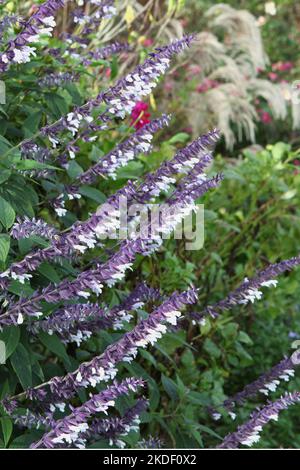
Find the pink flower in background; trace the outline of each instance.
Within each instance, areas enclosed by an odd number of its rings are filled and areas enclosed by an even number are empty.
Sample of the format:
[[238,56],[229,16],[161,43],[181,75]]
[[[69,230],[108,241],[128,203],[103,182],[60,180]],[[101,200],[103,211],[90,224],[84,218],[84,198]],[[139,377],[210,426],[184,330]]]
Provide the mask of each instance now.
[[219,84],[217,81],[208,79],[204,79],[204,80],[201,84],[197,85],[196,90],[198,93],[202,93],[207,91],[213,88],[215,88],[219,86]]
[[181,25],[184,29],[185,28],[188,26],[188,19],[186,18],[184,18],[180,20]]
[[271,81],[276,81],[278,78],[278,74],[274,72],[270,72],[269,74],[268,72],[268,77],[269,77]]
[[140,129],[150,122],[150,118],[151,116],[149,112],[148,111],[149,106],[147,103],[141,102],[137,102],[131,113],[131,121],[130,125],[135,127],[135,129]]
[[110,78],[111,74],[111,68],[107,68],[105,71],[105,76],[108,78]]
[[202,70],[200,66],[196,64],[193,64],[188,67],[188,74],[187,79],[190,80],[195,76],[202,72],[200,71]]
[[150,47],[152,46],[154,42],[153,39],[149,38],[146,38],[143,42],[143,46],[146,47]]
[[259,110],[260,115],[261,119],[261,122],[265,123],[263,124],[268,124],[272,122],[272,118],[270,114],[267,111]]
[[164,86],[164,90],[168,92],[172,91],[174,87],[173,83],[171,81],[167,81]]
[[291,62],[289,61],[287,62],[279,62],[272,64],[272,70],[275,71],[290,71],[294,66],[295,65]]

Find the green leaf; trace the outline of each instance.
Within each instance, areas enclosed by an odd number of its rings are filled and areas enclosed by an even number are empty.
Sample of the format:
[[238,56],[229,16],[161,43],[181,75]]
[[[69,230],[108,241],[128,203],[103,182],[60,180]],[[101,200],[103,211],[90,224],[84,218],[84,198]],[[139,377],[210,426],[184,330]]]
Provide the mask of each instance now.
[[29,170],[38,169],[42,170],[47,169],[60,170],[60,169],[54,166],[42,163],[32,159],[25,159],[27,160],[22,160],[16,163],[15,167],[17,168],[15,169],[22,171],[22,170],[26,171]]
[[66,349],[64,345],[59,338],[55,334],[51,335],[48,334],[44,332],[40,332],[39,334],[39,338],[42,343],[52,352],[63,359],[66,363],[70,365],[70,360],[66,351]]
[[170,144],[181,143],[185,143],[189,138],[190,137],[189,134],[183,132],[175,134],[172,138],[167,141]]
[[44,262],[39,266],[38,271],[45,277],[52,282],[56,284],[60,282],[60,278],[57,273],[55,269],[51,264]]
[[8,180],[11,175],[11,170],[7,169],[1,169],[0,172],[0,184],[1,184]]
[[241,342],[249,345],[252,345],[253,343],[252,339],[248,336],[248,334],[243,331],[240,331],[238,334],[238,335],[237,339]]
[[169,378],[164,375],[162,375],[161,380],[162,380],[162,384],[166,392],[174,402],[176,400],[178,399],[178,388],[175,382]]
[[5,360],[7,360],[15,350],[19,342],[20,336],[20,328],[16,326],[9,326],[4,328],[4,329],[0,334],[0,339],[4,342],[5,346]]
[[14,210],[10,204],[3,198],[0,195],[0,221],[6,229],[8,229],[13,225],[15,218],[16,215]]
[[101,204],[105,202],[107,198],[106,197],[102,192],[95,188],[87,186],[82,186],[81,188],[80,186],[79,192],[80,194],[89,198]]
[[4,264],[7,258],[9,252],[10,244],[10,239],[9,235],[5,234],[0,234],[0,261],[3,265]]
[[48,107],[56,119],[60,118],[63,115],[67,114],[68,110],[68,107],[66,102],[64,98],[61,96],[55,93],[46,93],[44,96]]
[[78,177],[82,172],[83,174],[83,170],[82,168],[76,161],[72,160],[68,165],[67,172],[70,178],[73,180]]
[[219,358],[221,355],[221,351],[218,347],[210,338],[206,338],[203,348],[206,349],[204,350],[210,354],[208,355],[210,355],[215,358]]
[[8,443],[12,433],[13,427],[11,419],[8,417],[5,417],[1,418],[1,424],[5,447],[6,447]]
[[29,116],[26,119],[23,124],[23,126],[25,130],[25,138],[29,137],[37,131],[42,117],[42,111],[40,110],[35,112],[31,112]]
[[27,351],[24,346],[20,343],[17,348],[12,355],[10,359],[11,364],[24,390],[32,386],[32,373],[30,361],[30,357]]

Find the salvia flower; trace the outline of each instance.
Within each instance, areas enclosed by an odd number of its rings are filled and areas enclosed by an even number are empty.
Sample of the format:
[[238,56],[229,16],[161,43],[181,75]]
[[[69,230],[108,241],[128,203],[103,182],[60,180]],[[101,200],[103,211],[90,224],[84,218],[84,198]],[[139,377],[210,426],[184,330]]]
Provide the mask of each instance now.
[[39,441],[31,446],[31,448],[52,448],[69,445],[81,448],[85,446],[86,441],[84,437],[89,428],[88,419],[98,413],[103,413],[107,414],[108,409],[115,406],[115,400],[123,395],[127,395],[132,392],[137,392],[139,388],[144,386],[143,380],[134,378],[129,378],[124,380],[120,383],[116,382],[105,390],[93,396],[81,406],[74,409],[70,415],[57,421],[52,427],[50,431],[43,436]]
[[300,392],[294,392],[292,393],[287,393],[276,401],[267,403],[268,404],[252,414],[249,421],[238,427],[236,432],[233,433],[226,436],[222,443],[217,448],[229,449],[238,448],[241,444],[250,447],[260,440],[260,434],[266,424],[271,420],[277,421],[279,412],[300,401]]
[[106,59],[116,54],[120,54],[120,53],[129,51],[129,44],[127,43],[113,42],[99,49],[92,51],[88,52],[86,57],[80,58],[82,61],[83,65],[87,66],[93,63],[93,62]]
[[27,409],[25,415],[10,415],[11,418],[18,427],[24,428],[35,429],[46,428],[46,429],[50,428],[55,425],[55,420],[53,416],[53,413],[49,412],[44,415],[39,413],[35,413],[28,409]]
[[234,305],[245,305],[249,303],[253,303],[257,300],[261,299],[263,294],[260,289],[264,287],[270,288],[271,287],[276,287],[278,282],[275,278],[279,275],[286,271],[289,271],[300,264],[300,255],[274,264],[270,264],[267,268],[257,273],[257,275],[251,279],[245,278],[241,285],[233,291],[225,298],[212,305],[207,306],[201,313],[193,313],[194,320],[201,320],[208,314],[214,317],[218,316],[220,311],[231,309]]
[[[137,101],[141,101],[146,96],[150,94],[157,85],[159,77],[164,74],[170,65],[171,58],[188,47],[194,39],[194,35],[188,35],[179,40],[173,41],[169,45],[156,49],[155,53],[150,53],[148,57],[143,64],[139,65],[130,73],[124,77],[118,80],[116,84],[81,106],[77,107],[54,123],[49,125],[44,126],[41,130],[41,134],[51,142],[53,148],[56,148],[60,143],[60,139],[59,134],[66,130],[71,132],[76,141],[79,137],[85,139],[85,136],[92,131],[99,131],[107,128],[106,122],[115,117],[125,118],[126,115],[131,113]],[[92,111],[97,108],[102,104],[106,105],[106,109],[97,116],[96,121],[101,121],[100,125],[95,124]],[[79,129],[85,125],[84,132],[79,134]],[[91,141],[92,137],[87,137],[87,141]],[[73,146],[74,142],[68,145]]]
[[140,416],[147,408],[148,404],[147,399],[141,398],[137,400],[135,405],[128,409],[122,417],[112,417],[104,419],[99,418],[92,421],[89,428],[83,436],[84,439],[90,443],[100,438],[104,438],[108,440],[110,446],[114,445],[120,448],[124,448],[126,443],[121,439],[132,431],[139,431]]
[[[36,269],[44,261],[59,258],[69,257],[73,252],[84,253],[87,249],[94,248],[97,244],[97,239],[105,236],[119,228],[119,201],[124,195],[128,205],[136,202],[145,203],[162,192],[167,191],[175,181],[174,177],[178,172],[187,174],[200,160],[201,168],[197,167],[202,175],[204,168],[212,161],[212,155],[206,150],[215,144],[219,137],[219,132],[214,130],[197,139],[186,147],[178,151],[173,159],[163,163],[154,173],[148,173],[142,183],[138,186],[129,181],[123,188],[108,198],[105,204],[85,222],[78,222],[71,227],[69,232],[59,236],[51,241],[51,247],[37,250],[29,254],[20,262],[13,263],[7,271],[0,276],[0,283],[3,288],[7,287],[9,276],[23,276]],[[60,210],[64,212],[63,197],[56,202]],[[88,180],[92,177],[91,173],[87,173]],[[111,154],[106,157],[110,160]]]
[[46,238],[50,238],[56,235],[57,231],[53,226],[51,226],[42,220],[33,218],[34,219],[30,219],[26,217],[22,220],[20,217],[17,221],[13,226],[10,233],[12,237],[18,240],[36,235]]
[[[150,314],[147,319],[142,319],[132,330],[126,333],[116,342],[107,347],[102,355],[94,357],[90,362],[82,363],[76,371],[69,373],[63,377],[54,377],[48,382],[30,390],[30,397],[27,393],[28,398],[36,400],[43,396],[43,401],[49,393],[54,402],[59,402],[63,399],[71,398],[76,393],[77,389],[90,387],[94,387],[101,382],[106,382],[115,378],[117,371],[116,366],[121,362],[131,362],[137,354],[139,347],[144,348],[150,344],[153,345],[165,334],[170,326],[175,326],[178,320],[181,316],[181,312],[185,306],[193,304],[197,302],[198,295],[194,288],[182,293],[174,293]],[[35,396],[35,389],[37,393]]]
[[18,17],[15,15],[5,15],[7,16],[2,17],[0,21],[0,43],[4,42],[3,41],[3,36],[6,31],[18,21]]
[[176,204],[170,204],[168,208],[168,214],[163,221],[158,220],[158,225],[154,227],[155,231],[153,236],[153,225],[149,224],[143,229],[143,233],[122,243],[119,249],[109,260],[102,264],[97,265],[95,269],[91,269],[83,272],[73,281],[65,280],[55,286],[50,285],[40,292],[36,292],[32,297],[27,300],[20,299],[17,303],[9,305],[7,312],[0,316],[0,324],[22,323],[24,320],[24,316],[35,317],[41,315],[40,308],[40,301],[44,300],[49,303],[55,303],[75,297],[89,298],[91,289],[96,295],[100,295],[104,283],[111,287],[117,282],[123,279],[127,270],[131,268],[137,254],[149,255],[158,249],[162,241],[160,233],[166,235],[172,233],[177,224],[191,211],[195,209],[194,200],[203,194],[208,190],[215,187],[219,184],[221,177],[217,176],[205,182],[200,184],[198,189],[194,188],[192,192],[186,190],[181,187],[182,197],[177,194]]
[[34,14],[26,21],[22,22],[22,30],[14,40],[9,41],[7,48],[0,56],[0,72],[6,71],[12,63],[25,63],[30,61],[31,57],[36,55],[35,50],[37,49],[29,45],[30,44],[38,42],[41,34],[51,36],[53,30],[56,25],[54,15],[56,14],[57,10],[64,6],[66,0],[48,0],[41,5],[40,5]]
[[[257,379],[249,384],[246,385],[243,390],[231,396],[222,403],[221,407],[224,407],[228,412],[233,421],[236,417],[234,410],[235,406],[244,404],[247,400],[254,397],[259,394],[262,394],[268,396],[271,392],[275,392],[281,381],[288,382],[293,377],[295,372],[294,370],[297,364],[293,357],[285,358]],[[217,411],[211,408],[210,413],[214,419],[219,419],[222,415]]]
[[150,436],[146,439],[142,439],[142,440],[138,442],[138,447],[142,449],[160,449],[164,447],[164,445],[160,438]]
[[76,342],[78,346],[85,340],[91,337],[93,333],[103,329],[111,328],[117,330],[121,329],[125,323],[131,320],[132,316],[130,312],[144,306],[146,302],[155,302],[159,297],[159,291],[142,283],[130,294],[127,297],[121,304],[110,309],[106,308],[101,308],[96,304],[90,303],[70,305],[61,308],[48,318],[32,323],[28,325],[28,330],[36,335],[41,330],[46,332],[51,335],[55,333],[59,335],[63,342]]
[[[166,115],[162,115],[161,117],[150,122],[142,129],[139,130],[134,133],[127,139],[119,144],[105,156],[100,159],[97,163],[93,165],[87,170],[79,175],[77,179],[79,183],[65,188],[65,193],[68,199],[74,199],[79,194],[80,188],[80,184],[91,184],[96,180],[98,176],[104,176],[116,179],[118,169],[125,166],[138,155],[142,153],[145,154],[149,153],[152,149],[151,143],[156,132],[168,125],[170,121],[170,117]],[[65,213],[64,207],[66,202],[61,194],[54,204],[56,212],[60,215],[64,215]]]
[[84,9],[76,9],[73,13],[73,19],[74,23],[83,26],[82,34],[87,35],[97,30],[99,26],[103,19],[108,19],[116,14],[116,9],[114,5],[114,0],[90,0],[89,4],[94,5],[97,7],[90,15],[86,14]]
[[42,88],[47,88],[58,87],[63,85],[77,80],[78,78],[78,74],[70,72],[59,72],[57,73],[49,73],[44,76],[37,81],[38,85]]
[[149,54],[149,58],[146,59],[142,65],[138,65],[133,71],[123,78],[118,80],[117,84],[109,89],[108,92],[102,94],[102,98],[108,106],[108,113],[118,117],[124,118],[126,114],[131,113],[137,101],[142,101],[145,96],[149,95],[156,86],[160,76],[164,74],[169,67],[172,56],[177,54],[189,46],[194,39],[194,35],[185,35],[182,39],[175,41],[164,47],[156,48],[155,52]]

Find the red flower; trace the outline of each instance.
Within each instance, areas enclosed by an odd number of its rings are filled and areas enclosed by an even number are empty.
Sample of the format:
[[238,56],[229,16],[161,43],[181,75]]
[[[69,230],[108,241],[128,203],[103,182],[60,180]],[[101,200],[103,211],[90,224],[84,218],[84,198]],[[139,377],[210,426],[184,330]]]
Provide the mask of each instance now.
[[278,75],[274,72],[270,72],[269,74],[268,72],[268,77],[269,77],[271,81],[276,81],[278,79]]
[[143,41],[143,46],[146,47],[150,47],[152,46],[154,42],[153,39],[149,38],[145,38]]
[[140,129],[150,122],[150,118],[151,116],[149,112],[147,112],[149,107],[150,106],[146,103],[142,102],[137,102],[131,113],[131,121],[130,125],[135,127],[135,129]]
[[268,123],[272,122],[272,118],[270,114],[266,111],[263,111],[260,113],[261,117],[261,121],[266,124],[270,124]]

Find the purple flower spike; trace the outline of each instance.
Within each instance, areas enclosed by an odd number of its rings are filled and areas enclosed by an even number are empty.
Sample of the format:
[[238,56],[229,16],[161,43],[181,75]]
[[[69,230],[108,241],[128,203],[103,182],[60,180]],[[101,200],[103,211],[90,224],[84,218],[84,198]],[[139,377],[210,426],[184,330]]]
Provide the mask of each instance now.
[[237,431],[231,434],[227,435],[223,441],[218,447],[222,449],[233,449],[238,448],[240,444],[245,445],[250,447],[260,439],[260,433],[265,425],[271,420],[277,421],[279,412],[300,401],[300,392],[295,392],[293,393],[287,393],[282,397],[274,402],[270,402],[265,406],[252,414],[250,420],[237,428]]
[[16,239],[19,240],[23,238],[27,238],[32,236],[37,235],[44,238],[51,238],[56,235],[57,231],[55,228],[49,225],[40,219],[34,219],[36,218],[30,219],[25,216],[24,220],[20,219],[14,224],[11,230],[11,236]]
[[263,294],[260,288],[265,287],[277,287],[278,281],[274,278],[286,271],[289,271],[296,267],[300,264],[300,255],[274,264],[270,264],[267,268],[257,273],[257,275],[251,279],[245,278],[241,285],[233,291],[224,299],[212,305],[207,306],[203,311],[198,313],[193,312],[192,317],[196,321],[205,322],[205,316],[209,315],[214,318],[218,316],[221,311],[230,309],[236,305],[245,305],[250,302],[253,303],[257,300],[261,299]]
[[58,9],[62,8],[65,4],[65,0],[48,0],[39,6],[37,10],[28,20],[23,22],[23,29],[17,36],[15,39],[10,41],[5,51],[0,56],[0,72],[5,72],[13,62],[19,64],[29,62],[32,56],[36,56],[35,52],[36,48],[28,45],[34,43],[38,43],[41,34],[51,36],[53,30],[56,25],[55,19],[54,17]]
[[86,441],[84,437],[89,428],[88,419],[92,416],[98,413],[103,413],[107,414],[108,409],[115,406],[115,400],[122,395],[127,395],[132,392],[136,393],[139,388],[144,386],[143,380],[134,378],[128,378],[120,383],[116,382],[105,390],[95,395],[81,406],[74,409],[72,413],[66,417],[59,420],[53,425],[51,430],[47,433],[36,443],[31,446],[31,448],[46,448],[65,447],[65,444],[81,448],[85,447]]

